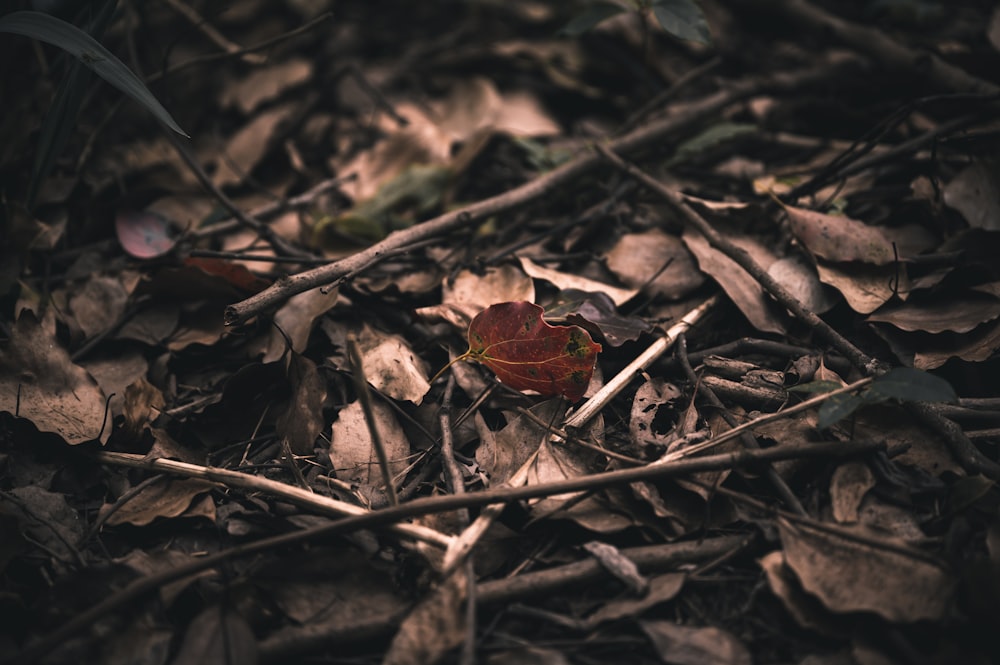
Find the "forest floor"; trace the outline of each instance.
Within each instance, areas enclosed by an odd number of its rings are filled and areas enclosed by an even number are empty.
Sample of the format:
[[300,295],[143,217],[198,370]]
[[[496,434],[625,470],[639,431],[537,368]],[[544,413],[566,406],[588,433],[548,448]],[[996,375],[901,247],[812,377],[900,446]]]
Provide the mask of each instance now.
[[113,57],[87,50],[88,66],[128,65],[163,106],[132,101],[53,45],[6,33],[0,43],[4,108],[0,131],[0,663],[611,663],[863,665],[1000,662],[1000,389],[1000,113],[1000,12],[993,3],[661,0],[640,11],[608,4],[482,1],[407,3],[175,0],[120,2],[58,2],[63,20],[92,31]]

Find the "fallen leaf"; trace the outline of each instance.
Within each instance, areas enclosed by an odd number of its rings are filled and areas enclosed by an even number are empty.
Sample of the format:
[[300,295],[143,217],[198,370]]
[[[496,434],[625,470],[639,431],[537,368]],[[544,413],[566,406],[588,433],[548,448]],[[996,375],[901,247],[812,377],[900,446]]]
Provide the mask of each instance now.
[[468,577],[461,572],[451,575],[423,598],[403,621],[382,660],[382,665],[424,665],[437,663],[446,652],[461,643],[464,636],[466,619],[465,604]]
[[375,389],[397,400],[407,400],[419,405],[430,388],[425,363],[413,350],[402,336],[383,333],[365,324],[358,336],[358,343],[361,350],[364,373],[368,381]]
[[[757,281],[733,260],[711,246],[701,234],[691,229],[686,229],[681,237],[688,248],[696,258],[700,269],[715,280],[752,325],[758,330],[780,334],[784,332],[784,326],[778,316],[771,308],[771,301]],[[747,236],[739,236],[730,234],[729,239],[750,253],[765,270],[777,259],[756,240]]]
[[313,61],[305,58],[292,58],[284,62],[272,64],[251,71],[248,75],[225,86],[219,100],[221,105],[229,107],[238,107],[243,113],[248,115],[261,104],[269,100],[277,98],[283,91],[305,82],[311,77],[313,69]]
[[613,300],[604,292],[589,292],[572,289],[560,291],[555,301],[546,311],[546,319],[552,323],[565,323],[576,324],[601,337],[612,346],[620,346],[627,341],[635,341],[644,333],[652,331],[653,326],[640,317],[627,317],[618,313]]
[[643,232],[623,235],[604,258],[609,270],[628,286],[637,289],[641,288],[650,294],[672,299],[682,298],[700,287],[705,281],[704,274],[698,270],[692,255],[679,238],[656,228]]
[[527,274],[533,278],[548,281],[562,290],[573,289],[592,292],[602,292],[608,295],[616,305],[621,305],[639,293],[637,289],[625,289],[592,279],[547,268],[536,263],[527,258],[521,257],[519,259],[522,267]]
[[[482,469],[489,475],[491,485],[499,485],[508,481],[511,477],[535,452],[549,433],[546,429],[525,415],[514,411],[504,411],[506,426],[494,433],[487,429],[485,423],[481,418],[477,422],[477,429],[482,435],[482,442],[476,450],[476,459]],[[561,423],[566,404],[561,400],[546,400],[530,407],[529,411],[543,423]]]
[[678,665],[751,665],[752,659],[746,646],[737,638],[727,631],[713,627],[682,626],[670,621],[641,621],[640,626],[649,638],[663,662]]
[[275,131],[280,124],[293,114],[293,106],[283,105],[260,113],[232,135],[227,142],[216,163],[216,171],[213,175],[213,183],[219,187],[240,184],[253,170],[266,153]]
[[468,270],[461,271],[451,280],[446,280],[442,288],[442,304],[417,309],[417,314],[424,318],[440,318],[463,330],[467,329],[473,317],[492,303],[510,301],[535,301],[535,290],[533,281],[524,271],[509,263],[496,267],[490,268],[481,274]]
[[24,312],[13,327],[8,345],[0,352],[0,410],[31,421],[42,432],[53,432],[61,436],[72,446],[99,438],[102,444],[107,441],[111,428],[110,423],[105,426],[106,397],[92,377],[81,367],[73,363],[68,353],[52,335],[48,333],[31,312]]
[[542,320],[543,308],[530,302],[522,301],[495,304],[478,314],[470,325],[468,334],[469,348],[464,357],[483,363],[493,371],[502,382],[517,390],[533,390],[544,396],[562,395],[572,402],[580,401],[589,384],[601,345],[594,342],[585,330],[577,326],[551,326]]
[[858,512],[865,495],[875,484],[875,476],[864,462],[847,462],[838,466],[831,479],[829,491],[834,518],[841,523],[858,521]]
[[263,362],[273,362],[284,354],[289,344],[295,353],[305,353],[311,333],[318,319],[336,305],[339,295],[339,288],[316,288],[294,295],[279,308],[275,315]]
[[220,277],[238,289],[249,294],[255,294],[271,285],[271,280],[264,279],[255,275],[242,264],[218,258],[194,257],[187,257],[184,261],[185,265],[194,267],[208,274]]
[[327,394],[325,381],[319,374],[315,364],[303,355],[292,352],[288,360],[288,379],[292,389],[292,393],[284,413],[280,414],[275,424],[277,433],[287,441],[293,453],[303,455],[312,455],[317,436],[325,425],[322,406]]
[[883,265],[891,264],[898,259],[893,249],[891,240],[879,229],[848,217],[831,215],[792,206],[784,206],[793,233],[811,253],[828,260],[844,262],[857,261],[870,264]]
[[814,266],[798,253],[775,261],[767,270],[768,274],[786,289],[797,300],[809,310],[818,313],[824,313],[830,310],[836,304],[837,300],[821,282]]
[[947,331],[967,333],[973,330],[982,323],[1000,318],[1000,299],[975,293],[969,293],[961,295],[956,294],[946,300],[942,300],[929,303],[916,303],[912,301],[899,305],[889,306],[868,316],[869,321],[889,323],[904,331],[922,331],[932,333],[942,333]]
[[[214,483],[200,479],[163,477],[146,486],[136,495],[132,497],[107,518],[106,525],[132,524],[141,526],[149,524],[158,518],[173,518],[185,514],[192,506],[195,500],[215,487]],[[111,504],[105,504],[104,509],[110,508]]]
[[961,213],[971,227],[993,231],[1000,230],[1000,188],[998,181],[1000,170],[996,161],[980,161],[965,168],[948,183],[944,189],[943,196],[945,204]]
[[[339,479],[361,485],[364,494],[370,495],[372,489],[384,487],[383,478],[366,419],[359,401],[355,401],[340,411],[337,419],[332,426],[329,457]],[[390,474],[394,477],[404,472],[407,466],[407,459],[410,454],[410,444],[392,409],[381,400],[375,399],[372,404],[375,423],[389,460]]]
[[858,313],[867,314],[872,313],[896,295],[904,301],[909,295],[911,287],[905,263],[880,266],[854,263],[850,264],[830,263],[818,259],[817,266],[819,278],[822,282],[831,286],[842,294],[850,307]]
[[256,665],[259,660],[256,640],[252,630],[246,619],[237,611],[226,603],[209,606],[192,619],[185,632],[184,637],[172,665],[181,665],[187,663],[239,663],[247,665]]
[[853,537],[850,531],[825,524],[824,529],[779,518],[778,525],[787,565],[792,569],[805,590],[816,597],[830,610],[841,613],[865,611],[873,612],[892,622],[936,621],[945,617],[950,609],[955,589],[955,579],[945,568],[918,550],[911,550],[899,540],[882,539],[866,534],[863,540]]

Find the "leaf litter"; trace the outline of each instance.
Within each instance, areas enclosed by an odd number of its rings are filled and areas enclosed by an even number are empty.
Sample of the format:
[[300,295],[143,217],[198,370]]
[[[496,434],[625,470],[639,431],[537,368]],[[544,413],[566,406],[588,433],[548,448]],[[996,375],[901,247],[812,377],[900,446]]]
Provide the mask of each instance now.
[[[123,12],[99,40],[134,70],[194,139],[178,148],[139,104],[117,104],[114,89],[95,86],[73,110],[50,103],[62,62],[22,37],[0,45],[6,61],[27,63],[2,74],[11,107],[0,123],[4,231],[0,255],[0,606],[0,662],[262,662],[352,658],[354,662],[914,662],[993,662],[997,646],[971,639],[996,625],[999,570],[996,363],[1000,345],[995,126],[985,106],[998,89],[993,68],[963,64],[995,61],[999,11],[984,6],[936,17],[877,10],[880,29],[812,3],[654,2],[643,10],[524,2],[431,5],[380,13],[361,3],[320,4],[250,2],[228,8],[172,1]],[[49,107],[69,137],[44,182],[32,182],[35,145]],[[356,338],[366,384],[358,387],[347,347]],[[905,69],[919,54],[935,61],[923,79]]]

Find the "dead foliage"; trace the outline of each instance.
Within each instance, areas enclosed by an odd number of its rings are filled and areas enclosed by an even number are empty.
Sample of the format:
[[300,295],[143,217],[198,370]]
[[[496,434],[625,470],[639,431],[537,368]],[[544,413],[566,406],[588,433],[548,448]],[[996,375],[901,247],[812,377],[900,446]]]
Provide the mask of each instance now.
[[191,139],[181,137],[53,46],[4,34],[0,179],[0,660],[4,663],[501,663],[852,664],[998,662],[1000,651],[988,632],[1000,619],[1000,400],[996,380],[1000,342],[1000,123],[1000,12],[990,3],[664,0],[632,4],[459,1],[416,3],[166,0],[115,2],[51,2],[61,19],[88,30],[139,77]]

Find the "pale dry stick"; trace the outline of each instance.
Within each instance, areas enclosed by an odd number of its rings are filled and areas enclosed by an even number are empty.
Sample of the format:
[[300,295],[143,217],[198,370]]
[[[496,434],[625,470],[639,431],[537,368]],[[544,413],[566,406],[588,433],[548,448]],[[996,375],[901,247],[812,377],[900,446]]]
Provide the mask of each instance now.
[[352,333],[347,336],[347,343],[349,358],[355,385],[355,390],[363,412],[372,443],[372,447],[375,449],[390,505],[395,506],[399,504],[398,497],[393,479],[388,456],[375,419],[369,387],[364,372],[361,351],[356,336]]
[[[603,160],[589,151],[559,167],[509,191],[390,234],[385,239],[347,258],[285,278],[259,293],[226,308],[224,318],[226,325],[236,325],[277,306],[296,294],[331,283],[368,265],[388,251],[426,239],[440,237],[457,230],[476,225],[489,218],[543,198],[570,182],[597,169]],[[662,143],[667,136],[693,128],[733,104],[756,95],[787,90],[797,90],[824,80],[845,67],[855,64],[856,60],[840,59],[798,72],[774,74],[761,80],[739,80],[731,82],[724,89],[690,105],[684,112],[651,123],[609,143],[615,151],[627,154]]]
[[711,297],[694,309],[689,312],[679,321],[668,329],[665,335],[654,342],[606,384],[565,421],[563,428],[569,430],[581,428],[600,411],[632,381],[638,373],[646,369],[659,357],[669,350],[681,333],[685,333],[709,312],[719,302],[719,295]]
[[[453,372],[449,377],[441,402],[439,414],[439,422],[441,433],[440,451],[448,485],[452,494],[465,494],[464,476],[455,459],[454,441],[451,420],[452,397],[456,382]],[[463,571],[466,577],[465,592],[465,633],[459,660],[460,665],[472,665],[475,661],[475,644],[477,607],[476,578],[472,560],[468,559]],[[469,511],[464,509],[459,511],[461,523],[466,527],[469,522]]]
[[[300,506],[327,515],[336,517],[362,515],[369,513],[365,508],[319,495],[295,486],[240,472],[214,467],[208,467],[167,459],[149,459],[142,455],[105,451],[100,451],[95,454],[96,459],[101,462],[121,466],[167,472],[188,477],[214,481],[226,486],[261,492],[287,500]],[[389,529],[398,536],[445,548],[454,540],[453,536],[419,525],[400,523]]]
[[[749,253],[732,243],[718,232],[690,206],[683,195],[668,188],[634,165],[627,163],[606,146],[596,145],[596,149],[616,167],[635,178],[664,198],[696,229],[707,239],[710,245],[738,264],[785,308],[801,321],[805,322],[863,373],[870,377],[880,376],[889,369],[887,364],[863,352],[812,311],[808,309],[755,261]],[[973,444],[956,423],[939,415],[927,403],[905,401],[904,406],[926,426],[942,437],[957,460],[968,471],[982,473],[995,480],[1000,479],[1000,465],[987,457]]]
[[241,59],[248,64],[259,65],[267,61],[267,57],[254,53],[246,53],[242,47],[229,40],[194,9],[178,0],[165,0],[175,11],[186,19],[196,28],[200,31],[211,41],[222,49],[230,56],[242,52]]
[[[582,428],[633,380],[639,372],[647,368],[650,364],[667,351],[681,333],[685,332],[710,311],[717,301],[718,296],[713,296],[687,314],[622,370],[564,421],[562,429],[568,432]],[[442,565],[443,574],[447,575],[466,558],[504,508],[504,503],[486,507],[473,523],[456,538],[446,551]],[[509,487],[519,487],[527,482],[528,474],[538,455],[537,449],[507,482]],[[565,442],[564,438],[556,434],[550,434],[550,440],[554,442]]]
[[[815,457],[849,457],[884,449],[884,445],[870,441],[846,441],[798,446],[780,446],[759,450],[746,450],[679,461],[674,463],[616,470],[524,487],[505,487],[473,493],[428,497],[376,511],[367,511],[350,505],[351,511],[359,511],[328,524],[245,543],[139,579],[65,622],[50,634],[29,644],[19,653],[0,661],[0,665],[24,665],[35,662],[69,638],[109,613],[127,605],[169,583],[214,567],[230,559],[364,529],[385,528],[414,539],[417,533],[442,535],[429,529],[413,530],[414,525],[397,524],[403,519],[445,511],[563,494],[580,491],[591,491],[617,485],[787,459]],[[160,459],[148,460],[141,456],[98,451],[95,459],[127,466],[162,470],[189,476],[192,469],[199,471],[194,476],[221,482],[243,474]],[[248,476],[253,481],[265,481],[252,476]],[[204,475],[207,470],[213,472],[211,477]],[[266,485],[253,483],[261,490]]]

